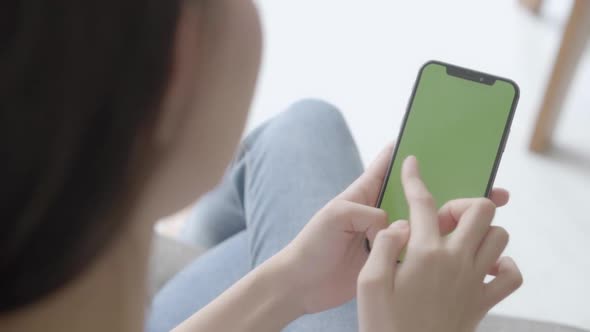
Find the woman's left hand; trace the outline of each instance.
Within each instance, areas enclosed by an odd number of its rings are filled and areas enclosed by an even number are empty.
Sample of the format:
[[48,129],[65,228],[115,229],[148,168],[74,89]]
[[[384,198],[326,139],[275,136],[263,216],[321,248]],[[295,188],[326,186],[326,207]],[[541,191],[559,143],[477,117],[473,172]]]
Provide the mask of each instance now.
[[[387,215],[384,211],[375,207],[393,149],[393,143],[383,150],[370,167],[352,184],[317,213],[295,239],[275,257],[283,262],[286,272],[285,286],[291,288],[304,313],[315,313],[339,306],[353,299],[356,294],[357,278],[368,257],[368,253],[365,247],[365,238],[372,242],[379,231],[385,229],[389,226]],[[439,226],[442,234],[448,233],[456,227],[457,222],[453,216],[454,206],[464,205],[465,200],[456,200],[448,203],[439,210]],[[504,206],[508,201],[508,192],[501,189],[494,189],[490,198],[498,206]]]

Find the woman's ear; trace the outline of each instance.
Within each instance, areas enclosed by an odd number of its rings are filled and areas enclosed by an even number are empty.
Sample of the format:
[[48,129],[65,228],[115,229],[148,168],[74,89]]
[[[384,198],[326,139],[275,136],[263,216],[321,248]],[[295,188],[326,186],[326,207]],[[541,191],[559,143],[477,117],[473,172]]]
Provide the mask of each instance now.
[[160,105],[159,115],[156,120],[152,139],[156,147],[165,149],[176,140],[176,136],[180,133],[183,120],[191,111],[191,107],[195,104],[194,100],[196,93],[197,78],[200,56],[199,51],[202,47],[201,42],[203,40],[200,27],[202,9],[193,2],[185,2],[181,7],[173,48],[173,53],[171,59],[169,80]]

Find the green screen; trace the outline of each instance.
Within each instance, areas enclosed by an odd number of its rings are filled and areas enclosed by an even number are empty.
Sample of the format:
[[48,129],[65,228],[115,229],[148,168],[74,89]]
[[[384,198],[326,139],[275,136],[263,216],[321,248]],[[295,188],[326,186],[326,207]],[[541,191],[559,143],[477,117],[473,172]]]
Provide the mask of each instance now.
[[484,196],[491,178],[504,131],[510,116],[513,102],[516,96],[516,87],[508,81],[498,79],[492,84],[485,84],[448,74],[445,65],[437,63],[428,63],[422,70],[410,108],[381,202],[380,207],[386,211],[391,222],[401,219],[408,219],[408,209],[400,180],[402,163],[408,155],[415,155],[419,162],[422,176],[428,188],[433,195],[439,207],[451,199]]

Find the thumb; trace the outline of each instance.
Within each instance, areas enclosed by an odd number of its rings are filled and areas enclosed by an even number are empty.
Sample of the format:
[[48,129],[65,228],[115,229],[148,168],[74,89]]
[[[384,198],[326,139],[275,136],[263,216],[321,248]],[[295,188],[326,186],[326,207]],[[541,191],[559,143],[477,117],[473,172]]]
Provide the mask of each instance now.
[[371,206],[375,206],[385,178],[394,147],[393,141],[384,148],[373,162],[358,179],[351,184],[346,190],[339,195],[339,198],[357,203]]
[[394,223],[385,230],[380,231],[377,235],[374,241],[373,246],[368,259],[360,273],[359,278],[359,287],[375,287],[377,292],[383,292],[383,287],[388,285],[392,286],[398,259],[407,243],[410,235],[410,230],[408,222],[403,219]]

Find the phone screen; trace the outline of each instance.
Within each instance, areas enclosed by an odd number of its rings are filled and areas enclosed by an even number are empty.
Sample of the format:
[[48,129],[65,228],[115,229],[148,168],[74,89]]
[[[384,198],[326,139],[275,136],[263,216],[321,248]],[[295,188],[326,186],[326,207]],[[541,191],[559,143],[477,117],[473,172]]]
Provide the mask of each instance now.
[[487,196],[492,185],[507,136],[518,97],[518,87],[511,81],[458,67],[436,62],[428,62],[422,69],[418,77],[386,181],[384,185],[378,206],[387,212],[390,222],[409,218],[408,208],[401,183],[401,166],[406,157],[413,155],[418,159],[423,180],[435,199],[439,208],[450,199]]

